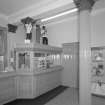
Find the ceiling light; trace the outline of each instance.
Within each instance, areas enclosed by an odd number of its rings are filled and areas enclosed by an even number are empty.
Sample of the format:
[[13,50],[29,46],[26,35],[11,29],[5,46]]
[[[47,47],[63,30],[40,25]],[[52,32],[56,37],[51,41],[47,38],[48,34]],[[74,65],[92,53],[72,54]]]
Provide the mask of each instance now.
[[79,11],[78,10],[77,8],[73,8],[73,9],[63,12],[53,16],[47,18],[41,19],[41,22],[43,22],[54,19],[55,18],[69,14],[75,12]]

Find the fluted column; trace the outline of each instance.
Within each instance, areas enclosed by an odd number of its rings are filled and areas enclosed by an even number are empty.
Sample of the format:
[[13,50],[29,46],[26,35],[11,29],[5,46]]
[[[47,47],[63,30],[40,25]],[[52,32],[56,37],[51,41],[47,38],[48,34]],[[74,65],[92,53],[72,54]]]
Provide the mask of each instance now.
[[80,44],[79,55],[80,56],[79,65],[80,69],[79,67],[79,105],[91,105],[91,46],[90,48],[91,40],[91,30],[90,15],[91,10],[93,5],[94,5],[94,1],[92,0],[74,0],[74,1],[76,5],[79,9],[79,40]]

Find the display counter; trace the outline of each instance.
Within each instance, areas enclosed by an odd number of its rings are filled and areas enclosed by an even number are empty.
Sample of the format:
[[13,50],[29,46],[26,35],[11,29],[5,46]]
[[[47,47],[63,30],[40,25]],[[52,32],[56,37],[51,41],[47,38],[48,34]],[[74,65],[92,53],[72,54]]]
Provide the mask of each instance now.
[[[61,75],[63,68],[61,65],[61,57],[62,49],[58,47],[53,47],[48,45],[30,44],[17,44],[15,49],[14,50],[14,57],[12,61],[14,61],[11,66],[4,69],[3,71],[0,71],[0,105],[2,105],[10,101],[14,100],[18,98],[19,99],[34,98],[53,89],[62,84],[61,79]],[[13,64],[13,67],[10,67],[12,66]]]
[[38,75],[46,73],[55,72],[59,70],[62,70],[64,68],[60,65],[46,69],[42,69],[44,70],[40,69],[33,72],[27,71],[17,71],[17,73],[15,74],[20,75]]
[[16,60],[15,65],[16,63],[16,71],[17,75],[16,80],[17,94],[17,98],[34,98],[52,89],[57,87],[57,86],[61,85],[61,73],[63,69],[63,67],[61,65],[61,57],[62,49],[58,47],[53,47],[48,45],[32,44],[18,44],[15,49]]
[[60,66],[57,66],[41,71],[40,70],[36,72],[18,72],[17,75],[16,80],[17,80],[16,84],[17,82],[17,98],[21,99],[22,98],[34,98],[46,92],[47,92],[52,89],[60,85],[61,85],[61,73],[63,69],[64,68]]
[[19,98],[19,99],[34,98],[60,85],[61,85],[61,73],[63,69],[63,67],[61,66],[56,66],[54,67],[50,67],[52,68],[42,70],[38,70],[34,72],[28,72],[30,71],[24,72],[26,71],[21,71],[13,72],[15,71],[7,72],[9,71],[3,72],[1,72],[0,75],[0,105],[2,105],[6,103],[16,99]]

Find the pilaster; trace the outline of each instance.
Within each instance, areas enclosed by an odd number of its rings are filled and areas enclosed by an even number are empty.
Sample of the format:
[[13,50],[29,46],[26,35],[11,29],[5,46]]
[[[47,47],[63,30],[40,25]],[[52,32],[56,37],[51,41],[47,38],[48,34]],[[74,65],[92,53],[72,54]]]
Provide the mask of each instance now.
[[75,3],[79,10],[79,43],[80,41],[79,54],[80,59],[79,62],[79,87],[80,85],[79,90],[79,104],[82,105],[91,105],[91,45],[90,47],[91,41],[91,27],[90,16],[90,12],[95,2],[92,0],[74,0]]

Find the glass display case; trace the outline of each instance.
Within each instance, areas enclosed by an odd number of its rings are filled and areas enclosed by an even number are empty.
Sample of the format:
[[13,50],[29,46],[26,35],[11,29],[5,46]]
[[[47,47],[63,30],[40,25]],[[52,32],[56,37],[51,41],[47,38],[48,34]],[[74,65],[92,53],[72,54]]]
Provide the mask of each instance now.
[[28,52],[20,52],[18,55],[18,67],[19,69],[24,68],[30,68],[30,53]]
[[104,65],[105,61],[104,50],[102,47],[95,47],[97,48],[92,48],[92,72],[93,76],[97,76],[97,77],[105,75],[104,74]]
[[30,46],[30,47],[26,45],[24,47],[20,46],[20,47],[15,48],[16,52],[16,70],[29,71],[44,70],[57,65],[61,65],[61,57],[60,57],[62,50],[61,48],[57,47],[48,46],[44,45],[40,45]]
[[92,77],[91,75],[92,79],[92,85],[91,90],[92,94],[100,96],[105,96],[105,47],[93,47],[91,51],[92,57],[91,55],[92,59],[92,71],[91,69]]

